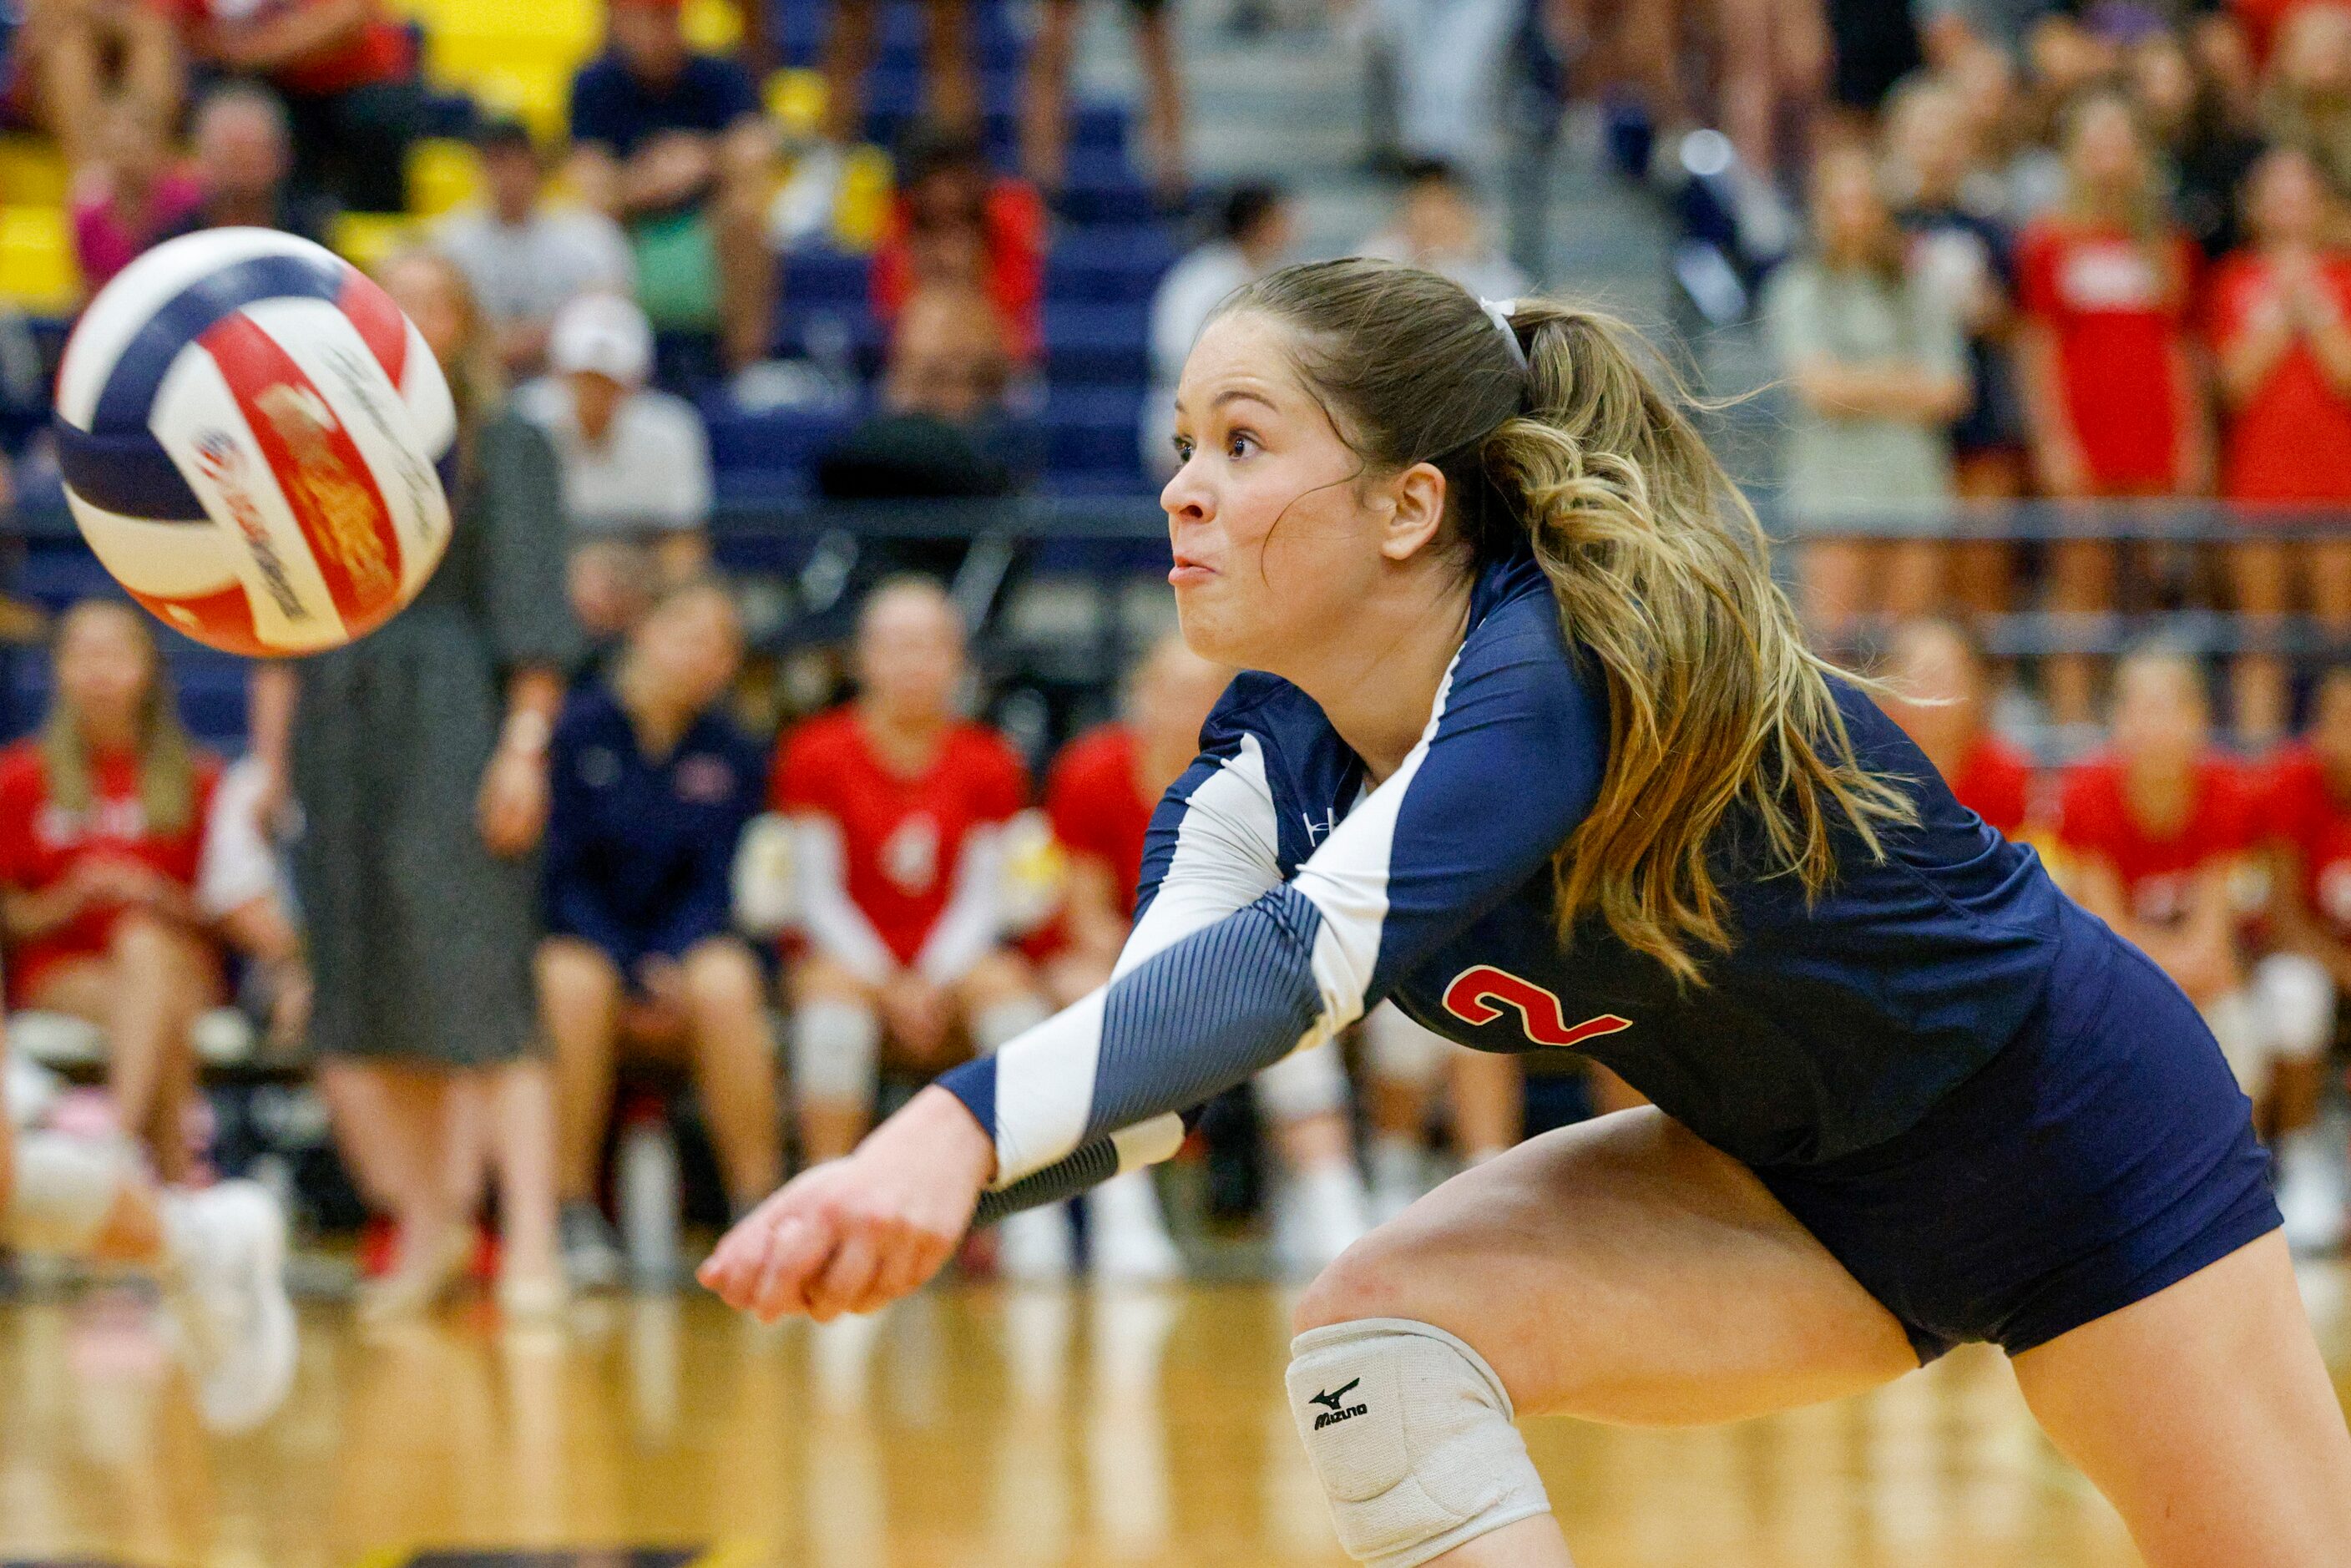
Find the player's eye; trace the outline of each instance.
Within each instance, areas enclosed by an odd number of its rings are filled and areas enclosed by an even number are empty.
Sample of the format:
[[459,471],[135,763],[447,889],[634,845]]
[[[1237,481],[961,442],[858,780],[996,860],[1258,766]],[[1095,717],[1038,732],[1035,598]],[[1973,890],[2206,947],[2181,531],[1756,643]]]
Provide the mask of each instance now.
[[1228,436],[1226,444],[1226,455],[1229,459],[1238,460],[1247,455],[1249,450],[1256,448],[1259,444],[1255,437],[1246,432],[1235,431]]
[[1195,449],[1195,444],[1187,437],[1178,435],[1172,438],[1172,445],[1179,465],[1189,462]]

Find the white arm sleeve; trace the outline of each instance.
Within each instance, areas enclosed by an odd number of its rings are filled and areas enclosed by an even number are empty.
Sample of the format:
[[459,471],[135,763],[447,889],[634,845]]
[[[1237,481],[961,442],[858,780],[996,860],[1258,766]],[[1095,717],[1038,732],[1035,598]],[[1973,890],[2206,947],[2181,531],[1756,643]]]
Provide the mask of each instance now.
[[896,967],[893,956],[865,915],[851,899],[846,886],[845,856],[841,829],[831,819],[811,812],[793,818],[796,835],[801,925],[810,940],[820,950],[869,984],[880,985]]
[[945,986],[959,978],[998,942],[1002,927],[1003,830],[1000,824],[975,825],[965,836],[957,860],[954,890],[915,959],[914,968],[934,984]]

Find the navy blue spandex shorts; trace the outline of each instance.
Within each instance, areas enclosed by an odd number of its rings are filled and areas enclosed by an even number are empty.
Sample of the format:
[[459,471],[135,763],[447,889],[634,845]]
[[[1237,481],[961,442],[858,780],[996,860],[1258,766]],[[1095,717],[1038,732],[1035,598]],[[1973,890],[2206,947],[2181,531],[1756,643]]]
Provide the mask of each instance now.
[[1965,1341],[1989,1341],[2015,1355],[2175,1283],[2281,1225],[2250,1109],[2208,1028],[2184,993],[2147,958],[2067,900],[2061,951],[2045,998],[2013,1042],[1908,1131],[1889,1142],[1820,1166],[1757,1168],[1768,1188],[1899,1320],[1924,1364]]

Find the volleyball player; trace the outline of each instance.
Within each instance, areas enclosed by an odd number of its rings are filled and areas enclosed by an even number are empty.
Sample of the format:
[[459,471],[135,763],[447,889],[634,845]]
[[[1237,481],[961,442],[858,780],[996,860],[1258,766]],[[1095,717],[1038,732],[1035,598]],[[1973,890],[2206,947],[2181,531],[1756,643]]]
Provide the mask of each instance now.
[[1519,1409],[1655,1424],[1729,1421],[1874,1387],[1970,1339],[2000,1343],[2042,1426],[2116,1506],[2153,1568],[2351,1564],[2351,1438],[2304,1312],[2246,1103],[2205,1023],[2174,983],[1954,798],[1865,692],[1805,651],[1755,520],[1682,410],[1609,322],[1548,300],[1491,307],[1419,270],[1351,259],[1282,269],[1236,292],[1203,332],[1179,384],[1179,469],[1164,491],[1186,642],[1242,669],[1155,821],[1137,926],[1112,985],[918,1095],[846,1160],[805,1173],[741,1222],[704,1266],[705,1283],[761,1317],[867,1311],[915,1288],[943,1263],[977,1211],[1047,1199],[1176,1147],[1183,1111],[1387,998],[1459,1041],[1510,1051],[1583,1049],[1656,1103],[1550,1133],[1456,1178],[1354,1247],[1303,1295],[1287,1387],[1344,1547],[1368,1563],[1550,1568],[1571,1560],[1512,1417]]

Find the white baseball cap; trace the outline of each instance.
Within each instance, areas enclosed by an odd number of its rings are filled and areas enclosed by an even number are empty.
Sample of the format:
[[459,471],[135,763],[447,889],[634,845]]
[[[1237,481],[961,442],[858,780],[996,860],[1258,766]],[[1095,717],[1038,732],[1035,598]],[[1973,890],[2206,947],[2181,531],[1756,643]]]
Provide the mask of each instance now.
[[549,363],[558,373],[589,371],[601,374],[632,389],[643,385],[650,374],[653,350],[653,334],[646,315],[631,299],[613,294],[586,294],[571,299],[558,311],[550,329]]

